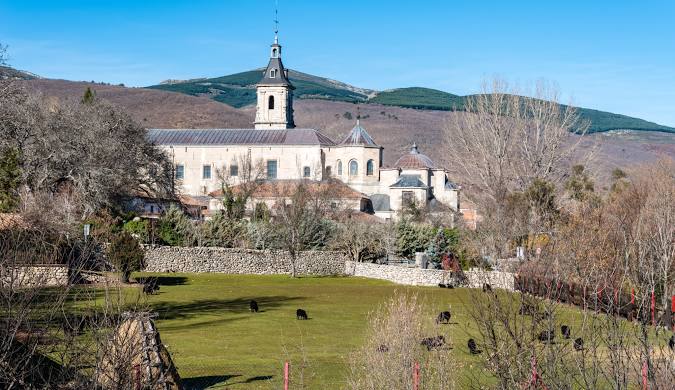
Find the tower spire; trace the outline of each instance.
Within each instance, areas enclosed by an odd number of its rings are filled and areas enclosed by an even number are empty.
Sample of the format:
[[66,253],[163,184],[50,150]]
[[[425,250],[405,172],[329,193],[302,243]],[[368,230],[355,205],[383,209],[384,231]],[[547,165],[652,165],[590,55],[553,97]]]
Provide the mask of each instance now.
[[278,44],[278,0],[275,0],[275,14],[274,21],[275,25],[274,32],[275,33],[274,42],[276,44]]

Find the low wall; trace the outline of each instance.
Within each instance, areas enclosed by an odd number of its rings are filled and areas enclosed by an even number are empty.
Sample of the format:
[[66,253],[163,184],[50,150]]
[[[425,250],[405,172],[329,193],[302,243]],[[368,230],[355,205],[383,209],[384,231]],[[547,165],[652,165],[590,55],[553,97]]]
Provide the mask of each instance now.
[[353,276],[357,276],[376,279],[387,280],[398,284],[422,286],[436,286],[439,284],[450,284],[457,286],[475,288],[482,288],[483,284],[488,283],[494,288],[499,288],[514,292],[514,277],[512,273],[493,271],[486,271],[474,269],[464,272],[465,279],[459,279],[458,276],[451,272],[433,269],[422,269],[414,267],[408,267],[367,263],[361,263],[350,261],[345,261],[345,274]]
[[395,283],[407,285],[426,286],[436,286],[439,284],[448,284],[459,285],[459,282],[453,273],[441,270],[429,269],[422,269],[415,267],[410,267],[357,262],[347,261],[345,264],[345,274],[355,276],[377,279],[387,280]]
[[68,267],[64,265],[34,265],[30,266],[20,266],[4,268],[0,269],[0,284],[6,287],[10,286],[19,287],[36,287],[59,286],[63,286],[67,285],[69,280],[68,273]]
[[[262,274],[291,274],[290,257],[286,251],[253,250],[237,248],[200,247],[147,247],[145,251],[145,272],[166,272],[171,271],[193,273]],[[299,256],[296,262],[297,274],[316,275],[339,275],[344,273],[347,256],[341,252],[323,251],[304,251]]]

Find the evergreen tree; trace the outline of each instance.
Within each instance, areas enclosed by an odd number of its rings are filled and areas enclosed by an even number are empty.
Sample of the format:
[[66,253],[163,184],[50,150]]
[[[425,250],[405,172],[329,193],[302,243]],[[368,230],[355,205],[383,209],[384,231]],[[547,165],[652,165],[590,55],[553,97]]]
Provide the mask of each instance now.
[[108,249],[107,254],[108,259],[115,267],[120,274],[120,278],[123,283],[127,283],[132,272],[140,271],[142,267],[144,257],[143,250],[137,240],[127,232],[122,232],[114,237]]
[[90,105],[94,104],[94,103],[96,99],[96,93],[89,87],[88,86],[81,100],[82,105],[83,104]]
[[162,242],[171,246],[189,246],[193,244],[195,240],[194,227],[189,218],[184,214],[182,210],[175,206],[171,206],[159,220],[159,230],[158,235]]

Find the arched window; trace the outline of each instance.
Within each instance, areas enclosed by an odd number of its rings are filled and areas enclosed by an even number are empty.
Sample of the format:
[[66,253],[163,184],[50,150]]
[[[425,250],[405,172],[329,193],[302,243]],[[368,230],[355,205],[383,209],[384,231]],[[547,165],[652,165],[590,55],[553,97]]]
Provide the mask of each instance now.
[[342,176],[342,163],[339,159],[337,162],[337,174],[338,176]]
[[374,163],[372,159],[367,161],[366,171],[366,175],[371,176],[373,175],[374,171]]
[[275,47],[272,51],[272,57],[275,58],[277,57],[277,50]]
[[306,177],[310,177],[310,172],[311,174],[310,167],[305,166],[307,167],[304,167],[303,170],[303,177],[308,178]]
[[274,110],[274,96],[269,96],[268,103],[268,109],[272,110],[273,108]]
[[350,176],[354,176],[358,175],[358,164],[356,160],[351,160],[349,163],[349,174]]

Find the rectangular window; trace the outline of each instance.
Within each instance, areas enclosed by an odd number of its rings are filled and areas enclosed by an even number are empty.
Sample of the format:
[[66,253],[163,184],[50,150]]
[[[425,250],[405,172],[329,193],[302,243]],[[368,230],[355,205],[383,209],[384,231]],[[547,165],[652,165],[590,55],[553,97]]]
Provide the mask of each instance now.
[[266,166],[267,178],[270,179],[276,179],[277,177],[277,161],[275,160],[268,160]]
[[176,165],[175,170],[175,179],[180,180],[184,179],[184,165]]
[[412,204],[414,200],[414,195],[413,191],[402,191],[402,201],[403,205],[407,205],[405,206]]
[[211,179],[211,166],[209,165],[204,165],[203,168],[203,179]]
[[233,177],[237,177],[238,175],[238,166],[236,165],[231,165],[230,168],[230,176]]
[[310,177],[311,173],[310,167],[304,167],[303,170],[303,177],[307,178]]

